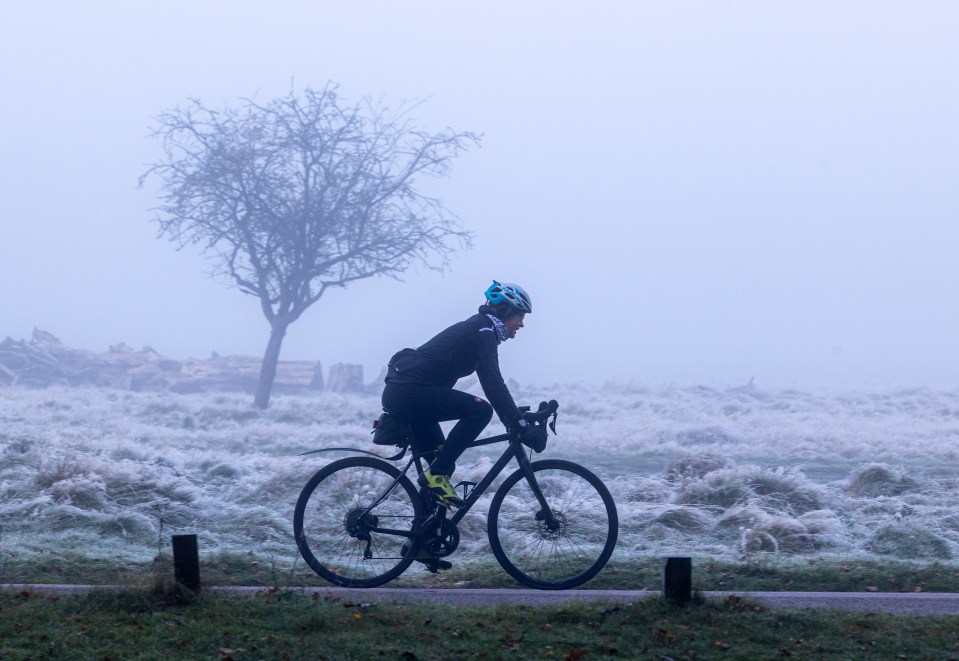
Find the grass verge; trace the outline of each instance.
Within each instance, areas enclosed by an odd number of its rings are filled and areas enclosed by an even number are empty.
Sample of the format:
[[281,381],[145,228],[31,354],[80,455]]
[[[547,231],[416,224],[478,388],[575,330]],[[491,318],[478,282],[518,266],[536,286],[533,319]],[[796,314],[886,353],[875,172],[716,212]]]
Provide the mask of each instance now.
[[[759,591],[918,592],[956,592],[959,588],[959,566],[953,564],[853,559],[764,560],[737,563],[695,558],[693,562],[693,586],[695,590],[751,592]],[[7,559],[4,563],[0,583],[43,583],[139,585],[145,576],[169,573],[173,561],[167,555],[154,562],[93,559],[76,554],[48,552],[30,557]],[[252,554],[216,554],[201,557],[201,572],[203,585],[247,585],[279,588],[328,585],[299,560],[285,562]],[[522,587],[492,561],[462,563],[454,556],[452,570],[434,575],[415,564],[402,576],[389,585],[397,587],[448,587],[509,588]],[[661,559],[640,557],[633,560],[611,562],[596,578],[584,585],[583,589],[660,589],[662,578]]]
[[384,602],[359,603],[316,595],[270,590],[251,596],[204,594],[198,598],[162,581],[151,588],[61,596],[0,593],[0,658],[7,659],[289,659],[454,658],[465,659],[552,658],[570,660],[599,658],[714,659],[947,659],[959,657],[959,617],[910,617],[828,611],[776,611],[732,597],[721,601],[705,601],[679,609],[654,598],[629,604],[578,603],[546,608],[511,606],[457,608],[446,606]]

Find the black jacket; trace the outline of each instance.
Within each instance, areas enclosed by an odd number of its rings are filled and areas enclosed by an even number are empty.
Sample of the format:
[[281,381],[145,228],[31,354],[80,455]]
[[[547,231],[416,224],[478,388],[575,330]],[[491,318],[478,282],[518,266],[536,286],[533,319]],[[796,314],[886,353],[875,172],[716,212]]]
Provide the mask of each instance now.
[[484,314],[475,314],[467,319],[450,326],[416,349],[403,349],[391,358],[385,382],[389,384],[414,384],[431,385],[452,388],[458,379],[476,372],[487,398],[501,420],[509,428],[513,428],[521,416],[503,379],[498,362],[498,339],[491,319]]

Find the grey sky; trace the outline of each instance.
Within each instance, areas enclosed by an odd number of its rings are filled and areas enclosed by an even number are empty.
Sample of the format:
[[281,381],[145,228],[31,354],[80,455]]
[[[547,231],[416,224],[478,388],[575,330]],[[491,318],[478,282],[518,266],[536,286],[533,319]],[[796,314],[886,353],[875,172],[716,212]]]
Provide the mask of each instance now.
[[349,99],[371,94],[392,101],[430,97],[416,114],[422,125],[483,132],[483,146],[456,160],[451,179],[428,184],[477,236],[474,250],[456,255],[446,276],[411,271],[404,283],[372,279],[330,294],[290,329],[282,358],[364,363],[370,379],[389,355],[474,312],[491,277],[518,282],[531,292],[536,310],[518,339],[501,347],[503,371],[522,383],[609,379],[660,382],[820,384],[826,382],[955,385],[959,315],[956,304],[959,192],[959,4],[948,2],[314,2],[224,2],[8,2],[0,22],[1,150],[0,241],[0,336],[28,337],[34,325],[54,333],[71,346],[100,350],[121,341],[174,357],[263,352],[268,330],[256,301],[207,278],[208,264],[195,253],[155,239],[153,189],[136,190],[137,177],[159,153],[159,143],[146,137],[154,115],[193,96],[215,106],[246,96],[265,99],[333,79]]

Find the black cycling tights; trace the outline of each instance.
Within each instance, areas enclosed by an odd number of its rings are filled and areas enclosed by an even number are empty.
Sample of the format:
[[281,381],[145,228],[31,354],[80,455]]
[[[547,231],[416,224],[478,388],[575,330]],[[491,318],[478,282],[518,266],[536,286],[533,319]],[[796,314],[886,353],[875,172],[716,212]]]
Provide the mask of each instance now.
[[[436,386],[405,384],[386,384],[382,396],[382,404],[385,409],[407,419],[410,423],[414,441],[414,450],[427,451],[442,447],[429,470],[434,474],[451,475],[455,468],[455,461],[471,442],[475,440],[491,420],[493,412],[491,405],[479,397],[460,391]],[[459,420],[445,439],[439,421]]]

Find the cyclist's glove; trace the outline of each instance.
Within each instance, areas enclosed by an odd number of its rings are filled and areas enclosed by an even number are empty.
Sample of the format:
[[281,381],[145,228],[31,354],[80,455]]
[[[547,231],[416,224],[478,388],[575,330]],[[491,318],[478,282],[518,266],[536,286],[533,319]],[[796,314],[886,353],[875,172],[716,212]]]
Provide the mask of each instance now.
[[538,453],[543,451],[547,443],[547,430],[545,424],[538,424],[528,423],[524,418],[517,424],[517,435],[520,441],[525,445]]

